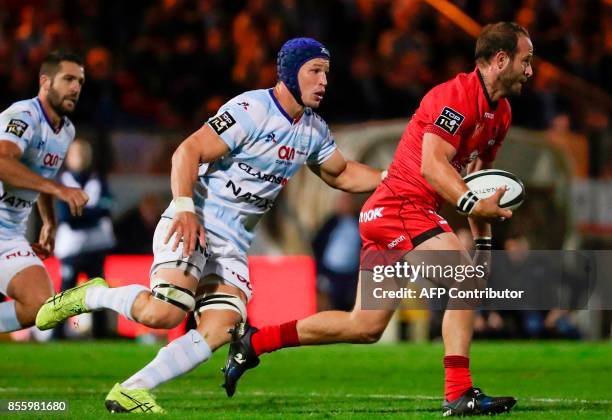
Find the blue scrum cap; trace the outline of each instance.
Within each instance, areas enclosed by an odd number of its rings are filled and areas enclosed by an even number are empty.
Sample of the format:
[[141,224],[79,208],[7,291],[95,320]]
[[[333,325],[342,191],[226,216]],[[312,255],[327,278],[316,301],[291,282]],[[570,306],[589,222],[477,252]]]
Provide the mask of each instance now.
[[311,38],[293,38],[286,42],[281,48],[278,54],[277,61],[277,76],[279,81],[283,81],[299,104],[304,105],[301,99],[301,93],[298,81],[298,73],[302,65],[313,58],[319,58],[330,59],[330,53],[321,43]]

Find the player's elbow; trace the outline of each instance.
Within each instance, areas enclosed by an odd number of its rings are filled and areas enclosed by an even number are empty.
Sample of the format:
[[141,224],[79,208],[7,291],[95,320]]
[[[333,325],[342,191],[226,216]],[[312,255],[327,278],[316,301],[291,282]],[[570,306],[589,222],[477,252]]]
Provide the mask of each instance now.
[[329,186],[335,189],[342,191],[348,192],[352,192],[351,190],[352,188],[350,182],[346,182],[348,181],[342,177],[330,177],[325,180],[325,181]]
[[186,148],[185,143],[182,143],[174,152],[172,156],[171,161],[172,165],[175,166],[179,165],[182,160],[183,160],[185,155],[187,152]]

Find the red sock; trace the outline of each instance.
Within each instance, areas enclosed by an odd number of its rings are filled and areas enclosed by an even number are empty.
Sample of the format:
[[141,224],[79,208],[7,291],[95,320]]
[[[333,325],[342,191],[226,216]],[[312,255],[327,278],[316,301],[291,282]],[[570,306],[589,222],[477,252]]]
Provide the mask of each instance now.
[[444,356],[445,378],[445,399],[448,401],[452,401],[458,398],[469,389],[473,386],[470,374],[468,357],[453,355],[453,356]]
[[268,326],[262,328],[252,335],[251,341],[255,352],[258,356],[264,353],[272,352],[281,348],[300,346],[296,325],[298,320],[294,320],[280,325]]

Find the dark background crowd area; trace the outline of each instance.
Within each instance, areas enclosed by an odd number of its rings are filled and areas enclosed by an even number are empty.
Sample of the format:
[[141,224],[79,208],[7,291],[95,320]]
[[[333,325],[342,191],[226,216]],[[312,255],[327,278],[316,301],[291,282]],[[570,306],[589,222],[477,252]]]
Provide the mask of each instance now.
[[[242,91],[273,86],[276,78],[275,56],[280,46],[291,36],[312,36],[327,45],[333,55],[328,93],[320,112],[328,122],[338,123],[380,118],[409,118],[427,89],[461,72],[473,70],[474,39],[427,4],[418,0],[159,0],[155,1],[83,0],[26,1],[0,0],[0,82],[2,109],[17,100],[34,96],[37,88],[39,65],[46,52],[59,48],[74,49],[85,56],[87,82],[75,117],[76,122],[104,128],[133,127],[191,129],[200,125],[226,100]],[[502,20],[514,20],[526,26],[531,34],[537,55],[608,93],[612,92],[611,74],[612,28],[606,24],[612,16],[610,3],[603,0],[522,0],[465,0],[453,2],[480,24]],[[513,101],[515,124],[540,129],[549,128],[557,116],[565,115],[574,130],[588,130],[592,119],[565,94],[553,79],[538,76],[537,59],[534,78],[523,97]]]

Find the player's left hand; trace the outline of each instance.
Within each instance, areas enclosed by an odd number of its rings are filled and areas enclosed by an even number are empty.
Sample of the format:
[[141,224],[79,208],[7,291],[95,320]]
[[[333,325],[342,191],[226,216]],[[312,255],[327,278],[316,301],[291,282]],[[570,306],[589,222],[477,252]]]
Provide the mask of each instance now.
[[32,244],[32,249],[41,259],[45,259],[52,255],[54,250],[55,241],[55,237],[57,226],[54,224],[43,224],[40,231],[39,240],[37,243]]

